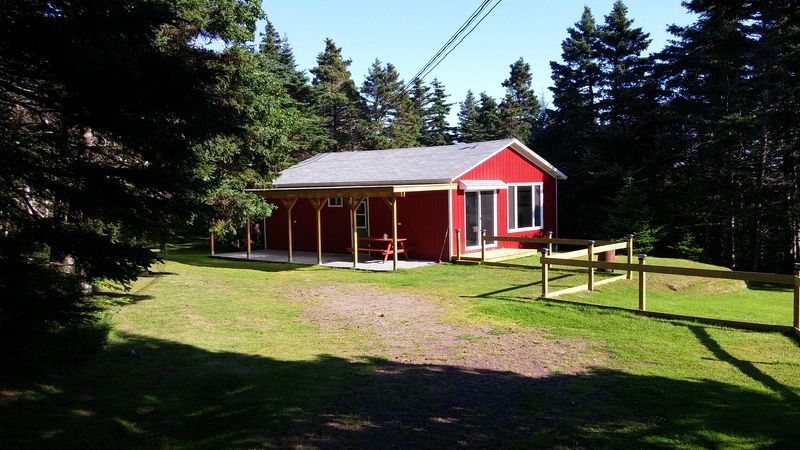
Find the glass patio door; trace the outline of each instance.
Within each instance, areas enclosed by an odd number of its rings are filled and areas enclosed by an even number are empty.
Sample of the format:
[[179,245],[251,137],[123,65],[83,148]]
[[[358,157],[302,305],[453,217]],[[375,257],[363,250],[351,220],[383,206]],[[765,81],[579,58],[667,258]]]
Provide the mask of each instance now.
[[[496,222],[496,210],[495,191],[467,191],[465,197],[466,247],[478,247],[481,245],[480,238],[481,229],[487,230],[487,234],[494,235],[496,232],[495,226]],[[487,245],[492,245],[496,243],[492,241],[487,241]]]

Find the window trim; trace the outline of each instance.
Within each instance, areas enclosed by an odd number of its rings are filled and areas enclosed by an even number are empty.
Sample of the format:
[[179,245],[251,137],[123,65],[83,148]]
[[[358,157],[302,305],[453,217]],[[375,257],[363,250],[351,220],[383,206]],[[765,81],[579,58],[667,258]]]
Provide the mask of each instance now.
[[[498,211],[497,207],[498,201],[498,189],[487,189],[483,190],[472,190],[464,192],[464,200],[463,205],[465,229],[467,225],[467,214],[466,210],[467,206],[466,192],[473,192],[478,193],[478,200],[479,220],[482,215],[480,197],[480,192],[492,192],[494,208],[493,229],[491,231],[492,235],[496,236],[498,227]],[[465,251],[470,250],[476,250],[481,248],[481,240],[479,234],[478,244],[473,246],[467,245],[466,234],[468,233],[464,233],[464,247]],[[498,241],[494,241],[494,244],[487,244],[485,248],[494,248],[498,246]]]
[[[331,197],[327,199],[327,206],[330,207],[343,207],[343,198],[341,197]],[[338,199],[338,204],[332,204],[331,200],[335,200],[333,199]]]
[[[544,211],[545,199],[544,182],[532,182],[530,183],[507,183],[509,187],[514,187],[514,201],[516,203],[517,187],[532,187],[531,197],[532,195],[532,216],[534,219],[534,226],[517,228],[518,220],[518,213],[519,209],[517,204],[515,204],[513,223],[507,223],[507,232],[520,232],[540,230],[544,228]],[[534,188],[536,186],[540,186],[541,194],[541,200],[539,220],[541,226],[535,226],[536,221],[534,216],[536,207],[535,201]],[[511,188],[508,191],[506,206],[506,215],[508,218],[511,199]]]
[[[356,210],[356,220],[358,216],[358,209],[363,203],[364,207],[364,214],[363,214],[365,221],[365,227],[360,227],[356,222],[356,230],[365,230],[367,236],[369,236],[370,223],[369,216],[369,205],[368,198],[365,198],[359,206]],[[352,217],[351,219],[351,226],[352,224]]]

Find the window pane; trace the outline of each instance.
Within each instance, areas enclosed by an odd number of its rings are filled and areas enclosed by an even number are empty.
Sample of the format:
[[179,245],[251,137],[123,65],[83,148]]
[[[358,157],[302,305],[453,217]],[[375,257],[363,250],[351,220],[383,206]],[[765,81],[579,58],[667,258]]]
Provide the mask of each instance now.
[[516,186],[509,186],[507,191],[508,199],[508,219],[507,223],[510,230],[516,228],[516,221],[515,217],[516,205]]
[[479,227],[478,192],[465,192],[466,212],[466,246],[478,246]]
[[517,228],[528,228],[533,226],[533,211],[532,186],[519,186],[517,189]]
[[[495,231],[494,221],[495,223],[494,198],[494,191],[480,191],[480,206],[481,228],[486,230],[488,234],[493,235]],[[487,241],[487,245],[492,245],[495,241]]]
[[535,222],[536,220],[535,227],[543,227],[543,204],[542,185],[535,185],[535,189],[534,208],[535,206],[534,214]]
[[367,229],[367,215],[368,207],[366,201],[365,201],[360,204],[356,210],[356,227],[362,229]]

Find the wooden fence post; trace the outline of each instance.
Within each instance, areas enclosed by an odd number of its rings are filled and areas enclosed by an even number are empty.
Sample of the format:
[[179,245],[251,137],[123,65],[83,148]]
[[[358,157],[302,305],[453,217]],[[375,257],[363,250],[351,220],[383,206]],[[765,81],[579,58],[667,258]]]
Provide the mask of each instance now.
[[[542,298],[547,298],[549,291],[549,264],[544,262],[543,261],[541,265],[542,269]],[[543,259],[549,255],[549,251],[547,247],[545,247],[540,249],[541,257]]]
[[[627,263],[630,265],[633,261],[633,244],[634,234],[630,234],[628,237],[627,248]],[[628,280],[632,279],[632,271],[628,269],[626,276]]]
[[486,245],[486,230],[482,228],[481,233],[481,261],[482,265],[485,261]]
[[794,296],[793,319],[793,326],[796,330],[800,330],[800,263],[795,263],[794,268],[794,274],[795,278],[794,287]]
[[210,250],[211,256],[215,256],[215,234],[216,233],[212,232],[210,234]]
[[246,237],[245,235],[246,243],[246,255],[248,260],[251,259],[251,222],[249,218],[246,221]]
[[646,263],[647,254],[639,254],[638,257],[640,266],[639,277],[639,310],[646,311],[646,273],[643,268]]
[[456,260],[459,261],[461,260],[461,230],[457,228],[455,231],[456,235]]
[[[594,291],[595,270],[592,266],[588,270],[588,291]],[[595,241],[591,240],[587,242],[587,245],[588,261],[594,261],[594,247]]]
[[547,234],[547,239],[551,241],[547,243],[548,255],[551,255],[553,251],[553,244],[551,240],[553,239],[553,231],[548,231]]

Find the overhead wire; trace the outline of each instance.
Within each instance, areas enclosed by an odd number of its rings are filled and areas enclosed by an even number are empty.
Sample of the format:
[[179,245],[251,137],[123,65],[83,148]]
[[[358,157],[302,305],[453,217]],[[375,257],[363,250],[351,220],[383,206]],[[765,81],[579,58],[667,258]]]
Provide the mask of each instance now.
[[434,55],[410,80],[404,87],[403,90],[407,90],[413,84],[414,80],[429,68],[450,46],[471,24],[480,14],[492,0],[484,0],[449,39],[445,43]]

